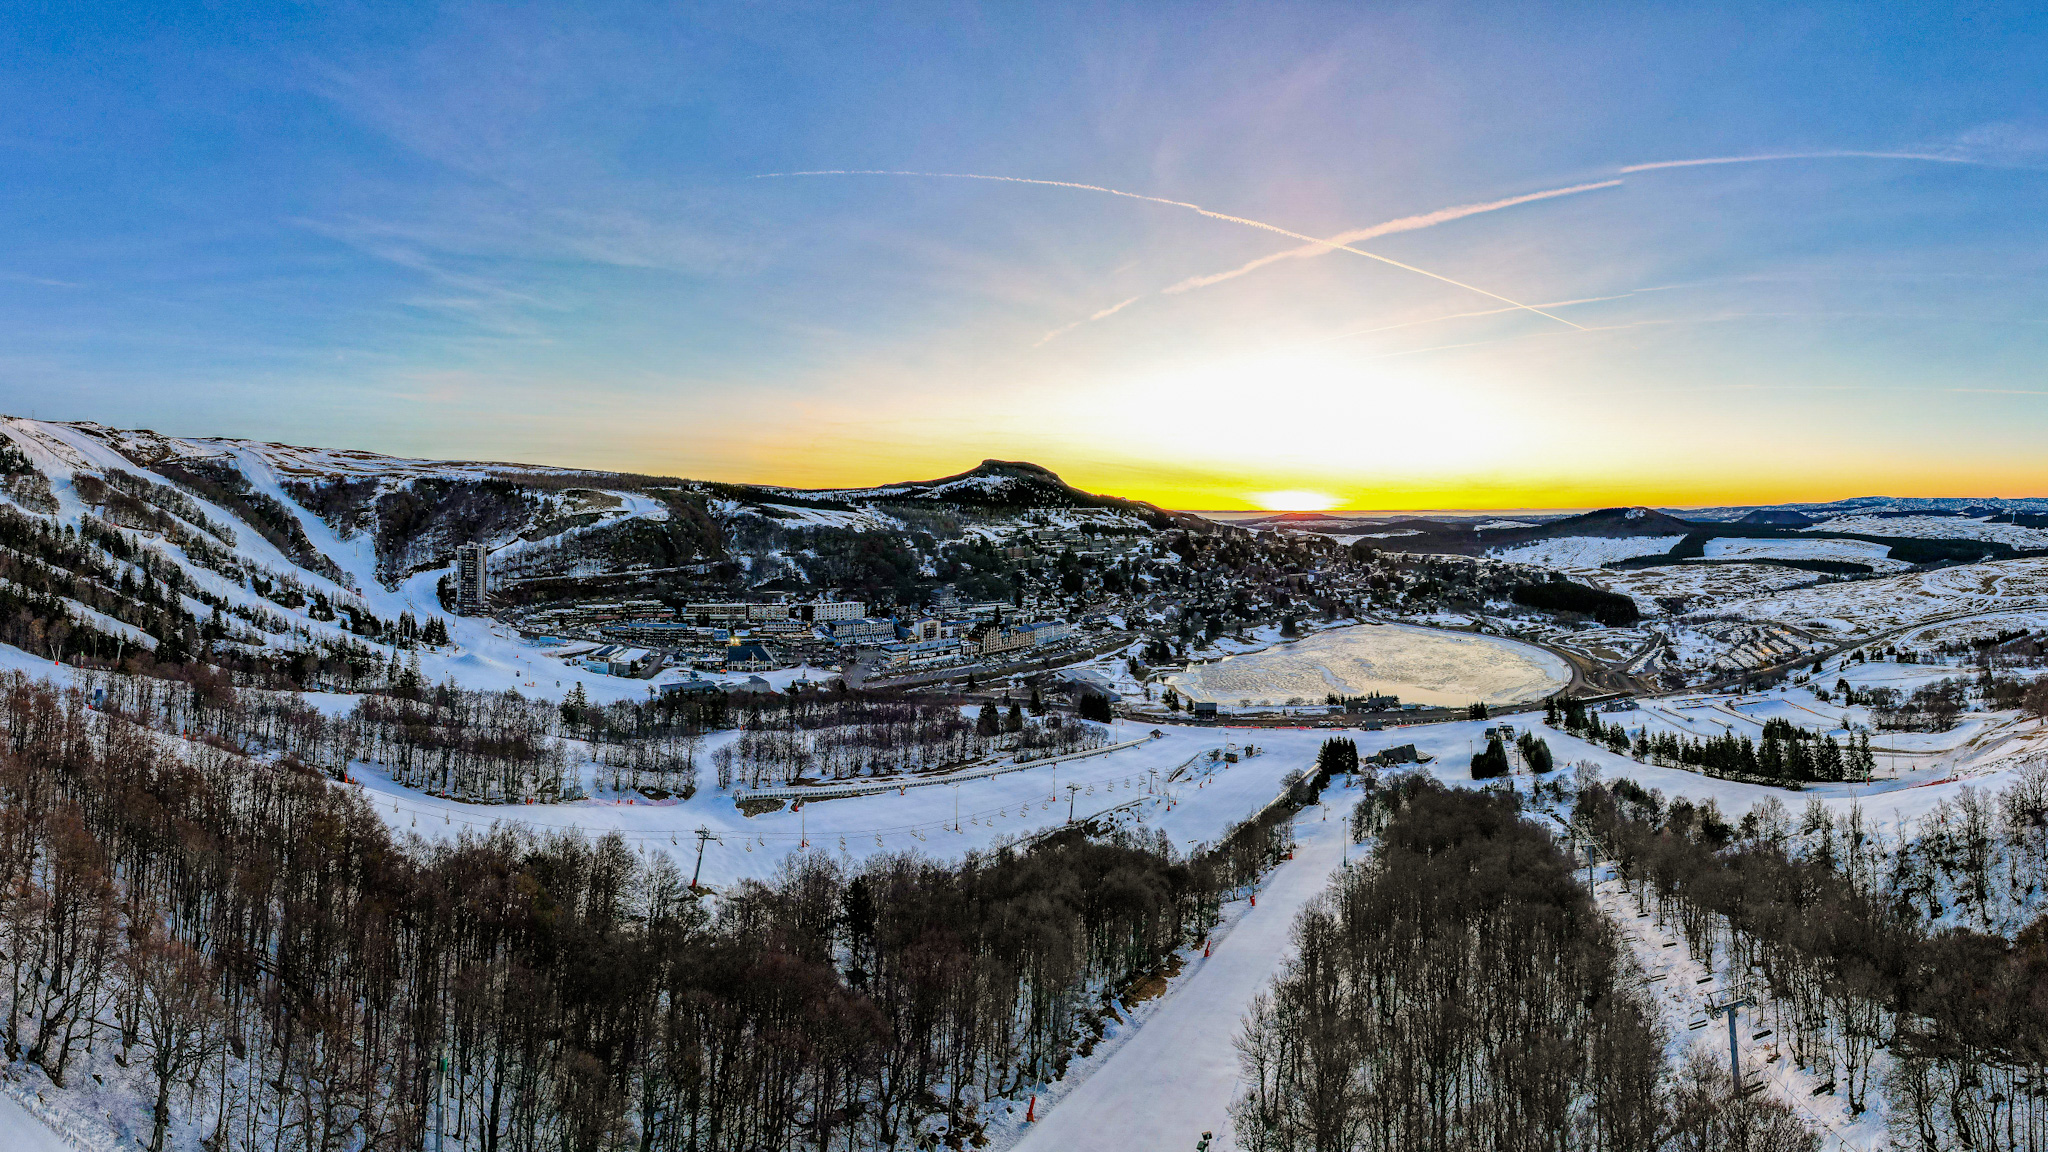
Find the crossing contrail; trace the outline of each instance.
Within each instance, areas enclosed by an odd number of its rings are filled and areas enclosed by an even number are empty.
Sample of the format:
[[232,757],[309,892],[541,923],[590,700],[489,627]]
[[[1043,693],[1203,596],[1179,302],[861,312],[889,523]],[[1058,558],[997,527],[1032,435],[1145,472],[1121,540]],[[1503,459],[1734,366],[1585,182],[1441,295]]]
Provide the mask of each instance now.
[[980,174],[884,170],[815,170],[761,174],[755,178],[870,175],[962,179],[1012,183],[1083,190],[1189,210],[1205,217],[1270,232],[1314,246],[1348,252],[1445,283],[1547,318],[1575,329],[1584,330],[1582,326],[1543,310],[1494,292],[1345,243],[1314,237],[1259,220],[1218,212],[1190,202],[1141,194],[1085,183]]
[[1227,281],[1284,259],[1304,258],[1331,251],[1330,244],[1354,244],[1385,235],[1421,229],[1474,215],[1495,211],[1527,203],[1618,186],[1624,182],[1617,179],[1537,192],[1490,202],[1454,206],[1430,212],[1395,219],[1338,234],[1320,243],[1303,245],[1255,259],[1230,271],[1186,279],[1163,290],[1167,294],[1177,294]]

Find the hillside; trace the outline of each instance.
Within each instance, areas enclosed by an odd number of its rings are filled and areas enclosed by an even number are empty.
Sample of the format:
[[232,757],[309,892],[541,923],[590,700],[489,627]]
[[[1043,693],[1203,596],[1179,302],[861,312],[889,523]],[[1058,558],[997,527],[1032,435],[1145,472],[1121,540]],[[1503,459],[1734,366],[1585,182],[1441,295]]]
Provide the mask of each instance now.
[[991,460],[956,476],[860,489],[810,491],[482,461],[425,460],[234,439],[172,437],[93,424],[0,418],[0,640],[53,657],[71,653],[113,661],[142,651],[174,664],[199,656],[227,667],[284,669],[385,662],[391,653],[367,645],[459,644],[440,615],[456,546],[480,542],[490,549],[494,594],[509,603],[570,600],[632,588],[658,595],[734,594],[750,590],[843,591],[883,599],[996,569],[992,549],[1029,530],[1075,539],[1148,535],[1166,528],[1212,529],[1200,519],[1076,489],[1037,464]]

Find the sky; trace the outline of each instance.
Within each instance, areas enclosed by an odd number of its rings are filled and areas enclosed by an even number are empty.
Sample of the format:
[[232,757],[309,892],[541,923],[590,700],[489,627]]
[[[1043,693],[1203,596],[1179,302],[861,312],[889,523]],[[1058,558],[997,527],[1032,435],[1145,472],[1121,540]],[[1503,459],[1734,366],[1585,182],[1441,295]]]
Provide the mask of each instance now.
[[950,475],[987,458],[1033,460],[1084,487],[1186,508],[1512,508],[1737,504],[1882,495],[2048,496],[2048,14],[2019,5],[1035,4],[15,5],[0,26],[0,411],[161,431],[819,487]]

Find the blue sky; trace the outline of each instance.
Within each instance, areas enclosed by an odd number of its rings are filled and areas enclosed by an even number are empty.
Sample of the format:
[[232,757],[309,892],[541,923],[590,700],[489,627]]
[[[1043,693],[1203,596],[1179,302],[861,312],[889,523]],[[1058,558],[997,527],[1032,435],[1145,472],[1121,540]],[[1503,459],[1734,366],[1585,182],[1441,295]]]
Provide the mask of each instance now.
[[[45,7],[0,22],[0,411],[205,434],[791,483],[855,483],[956,471],[986,456],[1036,459],[1087,485],[1188,506],[1232,507],[1303,489],[1355,507],[1534,506],[1827,498],[1868,493],[2045,495],[2048,189],[2048,28],[2021,7],[1153,5]],[[1167,199],[1318,239],[1405,221],[1353,245],[1409,268],[1323,247],[1218,278],[1302,243],[1253,224],[1083,188],[928,176],[777,176],[820,169],[942,172],[1085,184]],[[1814,157],[1624,171],[1669,160],[1821,154]]]

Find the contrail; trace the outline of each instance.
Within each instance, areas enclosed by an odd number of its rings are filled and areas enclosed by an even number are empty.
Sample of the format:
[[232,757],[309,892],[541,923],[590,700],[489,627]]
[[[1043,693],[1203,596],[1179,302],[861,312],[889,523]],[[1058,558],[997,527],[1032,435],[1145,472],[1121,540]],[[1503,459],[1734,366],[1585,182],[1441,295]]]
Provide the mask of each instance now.
[[1319,243],[1300,246],[1255,259],[1233,270],[1184,280],[1163,290],[1164,294],[1177,294],[1229,280],[1284,259],[1304,258],[1330,251],[1331,244],[1354,244],[1384,235],[1420,229],[1466,217],[1532,202],[1617,186],[1624,182],[1617,179],[1543,191],[1491,202],[1453,206],[1427,213],[1400,218],[1339,234]]
[[1825,151],[1702,158],[1645,163],[1621,168],[1622,173],[1634,173],[1660,169],[1801,159],[1854,158],[1909,160],[1944,163],[1973,164],[1978,162],[1968,158],[1948,155],[1894,152],[1856,151]]
[[1271,232],[1311,245],[1349,252],[1464,289],[1548,318],[1575,329],[1582,329],[1580,325],[1497,293],[1344,243],[1329,241],[1254,219],[1217,212],[1193,203],[1134,193],[1091,184],[1004,176],[955,173],[883,170],[817,170],[762,174],[754,178],[817,176],[874,175],[965,179],[1055,187],[1092,191],[1130,199],[1186,209],[1206,217]]
[[1101,320],[1110,316],[1143,298],[1142,296],[1134,296],[1110,307],[1100,310],[1083,320],[1078,320],[1048,332],[1040,340],[1035,343],[1034,347],[1041,346],[1061,335],[1085,323]]

